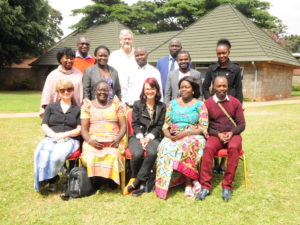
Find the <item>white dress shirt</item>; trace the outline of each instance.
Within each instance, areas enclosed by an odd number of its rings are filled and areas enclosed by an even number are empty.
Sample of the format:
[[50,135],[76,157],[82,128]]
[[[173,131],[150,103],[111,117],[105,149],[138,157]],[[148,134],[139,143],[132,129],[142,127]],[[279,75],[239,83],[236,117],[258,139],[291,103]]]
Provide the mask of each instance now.
[[188,73],[182,73],[179,69],[179,74],[178,81],[180,81],[183,77],[188,76],[190,76],[190,71],[186,72]]
[[[160,73],[156,68],[151,65],[147,63],[144,67],[137,66],[130,71],[127,80],[128,81],[124,83],[124,93],[122,93],[122,101],[126,103],[131,106],[133,105],[134,101],[138,100],[140,99],[140,95],[143,88],[143,85],[146,79],[152,77],[156,79],[157,80],[160,87],[160,90],[162,98],[163,98],[162,89],[162,85]],[[162,102],[164,100],[162,99],[161,99]]]
[[[169,57],[168,71],[170,72],[171,67],[173,58],[170,54]],[[179,69],[179,66],[176,59],[175,58],[174,66],[174,70]]]

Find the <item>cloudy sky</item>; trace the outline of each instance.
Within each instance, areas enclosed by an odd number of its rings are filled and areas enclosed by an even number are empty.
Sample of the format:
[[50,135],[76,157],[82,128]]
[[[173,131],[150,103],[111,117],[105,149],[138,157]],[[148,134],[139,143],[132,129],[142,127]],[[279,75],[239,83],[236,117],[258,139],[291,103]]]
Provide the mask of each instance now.
[[[270,14],[275,16],[282,20],[284,24],[288,26],[288,34],[296,34],[300,35],[300,24],[299,26],[300,20],[300,0],[264,0],[271,3]],[[72,10],[74,9],[81,8],[85,6],[94,3],[90,0],[48,0],[48,1],[52,7],[58,10],[62,13],[63,17],[62,23],[60,27],[64,30],[64,37],[73,31],[68,28],[68,27],[78,22],[81,16],[75,16],[77,17],[70,16]],[[139,0],[123,0],[129,4],[133,4]]]

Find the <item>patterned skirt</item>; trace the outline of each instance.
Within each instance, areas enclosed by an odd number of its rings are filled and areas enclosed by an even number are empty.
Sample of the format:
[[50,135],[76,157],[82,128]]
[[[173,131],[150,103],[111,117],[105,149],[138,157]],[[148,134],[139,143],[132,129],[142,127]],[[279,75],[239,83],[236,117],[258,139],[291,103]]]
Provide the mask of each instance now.
[[106,147],[100,150],[97,149],[85,142],[84,141],[82,149],[81,160],[82,164],[87,167],[87,172],[89,177],[97,176],[107,178],[112,180],[119,185],[120,183],[119,173],[124,170],[124,162],[125,158],[120,150],[116,148]]
[[63,142],[56,142],[53,138],[45,137],[39,144],[35,152],[34,157],[34,188],[39,191],[39,182],[55,177],[61,169],[64,164],[66,160],[72,153],[78,149],[80,145],[79,141],[74,139],[70,138]]
[[205,144],[205,138],[201,135],[195,135],[191,136],[188,136],[176,141],[172,141],[172,140],[166,137],[163,139],[158,148],[157,166],[156,175],[156,183],[155,190],[156,194],[159,198],[166,199],[169,187],[171,187],[183,183],[185,180],[184,176],[188,177],[194,180],[199,178],[199,174],[198,165],[200,161],[203,151]]

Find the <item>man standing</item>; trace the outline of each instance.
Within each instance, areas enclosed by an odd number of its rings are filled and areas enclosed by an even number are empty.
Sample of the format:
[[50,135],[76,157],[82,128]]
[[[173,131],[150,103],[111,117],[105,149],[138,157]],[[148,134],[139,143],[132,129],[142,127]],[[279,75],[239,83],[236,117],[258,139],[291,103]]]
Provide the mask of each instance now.
[[130,30],[124,29],[120,31],[119,39],[121,46],[122,47],[118,50],[114,51],[110,54],[108,64],[113,67],[118,71],[119,80],[121,85],[121,94],[123,95],[124,88],[124,84],[127,80],[128,72],[131,68],[136,66],[136,63],[134,55],[134,51],[133,47],[134,39],[133,33]]
[[77,49],[75,58],[73,66],[74,67],[84,73],[85,69],[89,67],[94,65],[95,59],[95,58],[90,56],[89,53],[90,46],[90,42],[87,37],[82,36],[78,38],[77,43]]
[[232,196],[233,182],[238,164],[239,158],[239,153],[242,147],[242,139],[240,135],[245,128],[245,121],[242,106],[239,100],[232,96],[227,95],[228,87],[228,81],[226,76],[217,76],[214,81],[213,85],[215,94],[204,102],[208,110],[209,124],[208,132],[210,136],[207,140],[201,165],[200,174],[200,182],[202,186],[201,192],[196,197],[197,200],[204,200],[210,193],[212,185],[212,165],[214,157],[217,151],[223,148],[228,148],[228,161],[227,166],[222,183],[222,198],[227,202]]
[[[147,63],[147,60],[148,54],[145,48],[141,47],[139,47],[134,50],[134,54],[137,65],[130,70],[127,80],[124,84],[124,94],[122,94],[122,101],[126,103],[129,106],[133,106],[134,101],[138,100],[140,99],[140,95],[143,88],[143,85],[146,79],[152,77],[156,79],[157,80],[160,87],[161,89],[162,85],[159,71],[154,67],[151,65]],[[162,93],[162,88],[161,90],[161,95]]]
[[168,75],[165,91],[165,103],[169,103],[172,99],[176,99],[177,98],[179,93],[178,88],[178,84],[179,80],[185,76],[191,76],[195,77],[198,81],[199,83],[200,93],[202,93],[201,88],[202,85],[200,77],[200,72],[189,67],[191,60],[191,59],[190,55],[188,51],[180,51],[177,56],[177,62],[179,66],[179,69],[176,69],[170,72]]
[[165,93],[165,89],[168,75],[169,72],[179,68],[179,66],[176,60],[178,54],[180,50],[181,52],[182,46],[180,40],[179,40],[175,38],[169,41],[169,49],[170,55],[159,59],[157,62],[156,68],[159,70],[162,82],[163,88],[163,93]]

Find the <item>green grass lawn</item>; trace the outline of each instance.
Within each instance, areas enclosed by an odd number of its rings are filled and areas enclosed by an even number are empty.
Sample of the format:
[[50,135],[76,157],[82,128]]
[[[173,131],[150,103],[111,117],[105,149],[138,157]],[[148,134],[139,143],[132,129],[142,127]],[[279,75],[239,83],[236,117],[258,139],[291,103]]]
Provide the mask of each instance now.
[[0,224],[173,224],[220,224],[224,225],[247,224],[299,224],[300,218],[300,157],[299,153],[300,147],[300,104],[295,104],[258,107],[246,109],[247,128],[243,135],[243,146],[246,152],[248,168],[249,187],[245,188],[243,184],[243,176],[242,163],[239,164],[232,200],[226,203],[221,198],[220,176],[214,176],[214,186],[211,195],[203,202],[186,199],[183,195],[183,187],[171,188],[168,200],[161,200],[155,197],[154,193],[145,194],[139,198],[134,198],[130,196],[122,196],[119,190],[112,191],[106,188],[92,196],[79,199],[72,199],[66,202],[61,200],[58,193],[47,195],[41,195],[33,190],[33,157],[34,149],[43,136],[40,127],[40,119],[33,118],[0,119],[1,172],[0,181]]
[[0,91],[0,112],[3,113],[8,113],[15,112],[13,113],[24,112],[38,112],[41,99],[41,92],[39,91]]
[[292,91],[291,96],[300,96],[300,91]]

